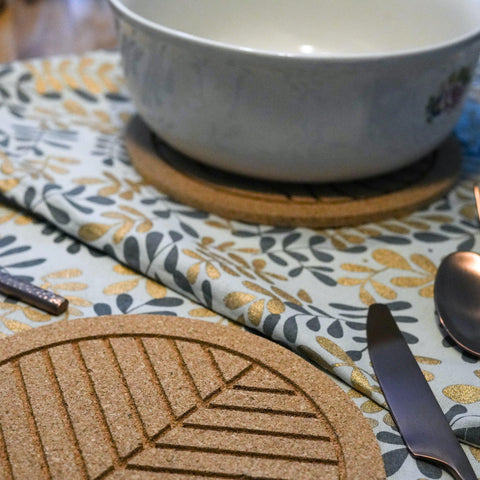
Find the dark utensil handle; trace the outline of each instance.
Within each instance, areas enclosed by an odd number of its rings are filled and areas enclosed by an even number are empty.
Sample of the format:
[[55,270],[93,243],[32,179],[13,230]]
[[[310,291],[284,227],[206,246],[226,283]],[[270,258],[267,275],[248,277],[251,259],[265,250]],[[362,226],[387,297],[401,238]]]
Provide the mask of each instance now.
[[52,292],[20,280],[4,272],[0,272],[0,292],[4,294],[21,300],[44,311],[55,315],[59,315],[67,309],[68,305],[68,300]]

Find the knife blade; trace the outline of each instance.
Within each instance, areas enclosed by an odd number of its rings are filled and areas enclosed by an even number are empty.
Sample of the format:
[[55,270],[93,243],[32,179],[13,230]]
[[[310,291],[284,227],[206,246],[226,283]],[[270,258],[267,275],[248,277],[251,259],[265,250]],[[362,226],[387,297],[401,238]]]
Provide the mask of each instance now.
[[393,418],[409,450],[414,457],[439,464],[452,474],[456,480],[477,480],[475,473],[450,426],[447,420],[387,306],[382,304],[374,304],[369,307],[367,322],[367,345],[374,371]]

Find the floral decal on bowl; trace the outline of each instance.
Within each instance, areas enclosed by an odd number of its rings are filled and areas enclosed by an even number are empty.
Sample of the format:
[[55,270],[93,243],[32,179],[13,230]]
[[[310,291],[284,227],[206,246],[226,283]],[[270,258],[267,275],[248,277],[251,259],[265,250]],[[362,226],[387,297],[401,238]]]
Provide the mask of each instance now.
[[471,69],[467,67],[463,67],[459,70],[451,74],[446,82],[441,85],[437,94],[430,96],[426,109],[426,114],[427,122],[432,123],[435,118],[445,112],[451,111],[457,107],[460,104],[464,94],[471,80],[472,76]]

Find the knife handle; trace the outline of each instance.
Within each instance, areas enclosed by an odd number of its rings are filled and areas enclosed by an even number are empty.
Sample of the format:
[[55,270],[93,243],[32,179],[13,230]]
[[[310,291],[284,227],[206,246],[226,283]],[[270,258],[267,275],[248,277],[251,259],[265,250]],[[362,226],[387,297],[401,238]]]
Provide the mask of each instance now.
[[67,309],[68,305],[68,300],[54,293],[18,279],[4,272],[0,272],[0,292],[8,296],[16,298],[40,309],[48,313],[55,315],[59,315]]

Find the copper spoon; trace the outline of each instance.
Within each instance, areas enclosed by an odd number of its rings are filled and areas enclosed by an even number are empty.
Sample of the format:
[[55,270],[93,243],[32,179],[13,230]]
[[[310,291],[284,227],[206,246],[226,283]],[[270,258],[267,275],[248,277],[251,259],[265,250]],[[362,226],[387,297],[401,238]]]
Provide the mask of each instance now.
[[[466,251],[459,251],[451,254],[443,259],[437,271],[434,286],[434,295],[436,308],[442,325],[453,340],[462,348],[473,355],[480,356],[480,257],[477,253]],[[474,185],[474,192],[478,218],[480,222],[480,192],[479,185]]]
[[454,252],[443,259],[437,271],[434,287],[434,295],[436,307],[441,323],[447,332],[458,345],[473,355],[480,356],[480,255],[473,252]]

